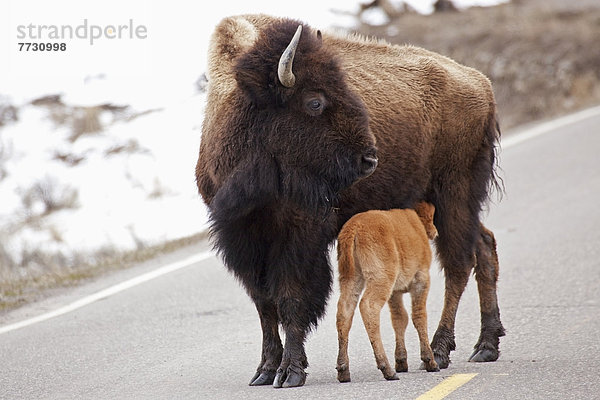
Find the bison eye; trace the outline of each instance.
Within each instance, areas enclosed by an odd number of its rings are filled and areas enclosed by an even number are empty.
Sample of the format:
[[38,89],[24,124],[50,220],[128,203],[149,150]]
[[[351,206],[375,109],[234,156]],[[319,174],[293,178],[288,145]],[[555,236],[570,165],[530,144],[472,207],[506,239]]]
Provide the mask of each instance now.
[[328,104],[326,97],[322,93],[318,92],[312,92],[310,93],[306,93],[303,98],[304,111],[311,116],[318,116],[322,114],[325,108],[327,108]]
[[322,105],[320,101],[316,99],[309,101],[309,108],[314,111],[317,111],[321,109],[322,107]]
[[317,116],[321,114],[324,108],[324,103],[320,99],[314,98],[309,100],[306,104],[306,106],[307,110],[310,115]]

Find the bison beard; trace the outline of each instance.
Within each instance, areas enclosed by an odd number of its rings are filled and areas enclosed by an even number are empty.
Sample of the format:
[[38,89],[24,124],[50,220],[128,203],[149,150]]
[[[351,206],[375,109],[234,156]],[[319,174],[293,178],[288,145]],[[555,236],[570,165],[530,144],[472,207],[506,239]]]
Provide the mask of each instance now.
[[[299,386],[305,384],[307,360],[304,348],[305,337],[323,316],[333,280],[328,251],[342,225],[354,214],[371,209],[409,208],[422,199],[436,205],[435,224],[439,232],[436,247],[446,279],[446,292],[441,320],[431,344],[439,368],[448,367],[450,351],[454,350],[454,323],[458,302],[474,267],[481,305],[481,333],[470,361],[495,361],[498,357],[499,336],[504,335],[495,291],[499,268],[493,234],[480,223],[479,214],[495,181],[495,148],[499,134],[490,82],[478,72],[427,50],[324,34],[293,20],[257,15],[226,18],[216,28],[209,51],[209,83],[208,98],[196,174],[198,188],[210,211],[212,241],[230,272],[240,281],[257,307],[263,334],[261,360],[250,385]],[[286,337],[283,345],[279,333],[280,324]]]

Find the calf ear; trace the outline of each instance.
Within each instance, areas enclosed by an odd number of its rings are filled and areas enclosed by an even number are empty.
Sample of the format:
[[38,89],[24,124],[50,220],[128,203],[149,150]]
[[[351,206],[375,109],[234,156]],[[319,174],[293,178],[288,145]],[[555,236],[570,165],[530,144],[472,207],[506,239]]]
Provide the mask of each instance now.
[[218,190],[209,207],[212,221],[229,221],[241,218],[275,200],[279,195],[279,174],[275,159],[266,154],[263,158],[256,157],[246,160],[239,165]]
[[435,208],[433,204],[425,202],[420,202],[415,205],[415,210],[417,214],[421,220],[425,228],[428,238],[433,240],[437,237],[438,233],[436,228],[433,222],[435,210]]

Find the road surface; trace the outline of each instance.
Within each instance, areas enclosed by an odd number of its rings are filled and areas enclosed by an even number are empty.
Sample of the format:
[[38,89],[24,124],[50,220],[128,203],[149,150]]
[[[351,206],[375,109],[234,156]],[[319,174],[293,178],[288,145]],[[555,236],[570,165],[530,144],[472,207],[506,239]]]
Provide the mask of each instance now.
[[[209,247],[188,248],[10,313],[0,320],[0,399],[396,399],[413,399],[428,392],[431,399],[444,397],[443,381],[450,385],[448,399],[600,399],[600,113],[597,109],[587,115],[551,123],[507,138],[500,156],[501,173],[507,189],[503,200],[492,205],[484,221],[496,234],[500,259],[499,299],[502,319],[508,335],[501,340],[501,357],[496,363],[466,363],[479,334],[479,316],[475,282],[472,278],[460,304],[456,325],[457,350],[451,354],[452,365],[438,373],[420,372],[418,342],[413,326],[406,331],[410,370],[397,381],[385,382],[375,365],[367,335],[357,313],[350,338],[351,383],[339,384],[336,380],[336,357],[335,304],[337,300],[337,281],[324,320],[308,340],[309,375],[305,387],[289,389],[247,386],[260,358],[260,327],[255,309],[238,283],[228,274],[219,259],[209,254],[188,266],[173,263],[195,254],[203,254]],[[435,330],[442,307],[443,277],[434,264],[428,305],[430,338]],[[382,329],[388,357],[393,358],[393,336],[386,307],[382,314]],[[86,297],[134,277],[154,271],[166,265],[171,269],[93,297]],[[45,321],[30,321],[21,327],[12,324],[43,314]]]

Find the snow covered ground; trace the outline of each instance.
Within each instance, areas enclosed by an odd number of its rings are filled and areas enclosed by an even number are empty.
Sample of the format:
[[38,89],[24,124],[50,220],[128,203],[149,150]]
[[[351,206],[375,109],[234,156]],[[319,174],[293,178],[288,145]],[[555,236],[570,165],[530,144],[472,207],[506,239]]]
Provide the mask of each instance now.
[[[204,95],[196,89],[195,82],[204,73],[208,38],[214,27],[223,16],[252,12],[295,17],[317,27],[353,27],[354,19],[330,10],[357,11],[359,1],[348,0],[287,2],[268,0],[245,2],[230,1],[207,4],[181,1],[171,2],[147,2],[143,4],[150,17],[146,23],[153,57],[151,72],[139,76],[92,70],[81,70],[74,73],[52,76],[34,74],[29,76],[0,73],[0,106],[15,105],[18,120],[0,125],[0,262],[12,267],[27,264],[28,254],[37,251],[60,254],[68,261],[76,255],[91,254],[102,249],[126,250],[192,235],[208,228],[206,209],[196,191],[194,173],[203,117]],[[9,15],[17,6],[24,8],[36,3],[32,0],[12,0],[0,6],[0,14]],[[433,0],[407,2],[420,12],[431,13]],[[463,0],[455,2],[459,6],[499,2],[491,0]],[[368,20],[373,23],[382,23],[383,15],[372,14]],[[33,100],[52,95],[60,96],[31,104]],[[113,12],[118,14],[120,3],[115,1]],[[110,48],[104,47],[105,57],[111,58]],[[90,15],[73,15],[75,21]],[[124,18],[136,18],[136,15],[119,15]],[[63,18],[68,9],[61,8]],[[115,63],[128,60],[114,59]]]

